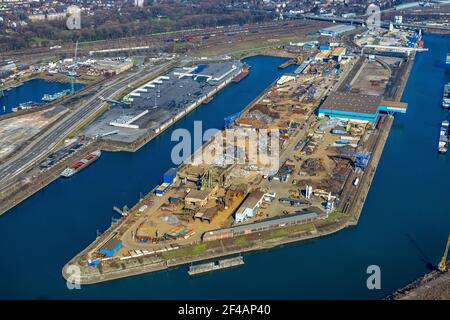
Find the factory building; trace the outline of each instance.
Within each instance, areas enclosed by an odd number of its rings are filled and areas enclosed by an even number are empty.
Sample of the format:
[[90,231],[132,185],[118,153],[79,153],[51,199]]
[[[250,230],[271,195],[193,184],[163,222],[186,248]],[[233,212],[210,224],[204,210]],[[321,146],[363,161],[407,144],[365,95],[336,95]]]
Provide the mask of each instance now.
[[324,28],[319,30],[320,35],[325,36],[335,36],[351,31],[355,29],[355,27],[351,25],[338,24],[330,27]]
[[327,214],[317,207],[309,207],[293,214],[261,220],[257,222],[253,223],[240,225],[228,228],[210,231],[205,232],[202,236],[202,241],[211,241],[231,238],[269,230],[292,225],[308,223],[318,219],[322,219],[327,217]]
[[260,191],[261,190],[258,190],[251,192],[246,198],[237,210],[235,214],[235,220],[236,222],[240,222],[244,221],[249,218],[254,216],[256,214],[258,209],[262,202],[264,197],[264,192]]
[[199,190],[191,190],[185,197],[184,202],[185,200],[185,205],[189,207],[189,206],[202,207],[206,205],[208,201],[211,197],[217,190],[218,189],[217,184],[215,187],[211,189]]
[[397,113],[406,113],[407,104],[399,102],[382,100],[380,96],[362,94],[350,93],[334,92],[328,96],[324,103],[320,107],[318,113],[319,118],[327,116],[331,118],[336,118],[346,120],[350,120],[358,122],[364,122],[377,123],[380,112]]

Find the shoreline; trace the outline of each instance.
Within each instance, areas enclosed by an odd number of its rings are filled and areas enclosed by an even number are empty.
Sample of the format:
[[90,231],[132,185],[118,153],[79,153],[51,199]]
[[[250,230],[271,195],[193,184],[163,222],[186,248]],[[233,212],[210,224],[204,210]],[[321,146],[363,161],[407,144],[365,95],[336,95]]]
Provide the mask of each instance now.
[[[165,259],[161,257],[154,259],[149,263],[140,262],[140,265],[129,267],[125,269],[110,271],[107,273],[81,275],[81,284],[92,284],[146,273],[159,271],[195,262],[237,254],[270,249],[283,245],[330,235],[349,227],[357,225],[366,198],[381,157],[384,147],[389,136],[390,130],[394,120],[393,116],[388,115],[381,118],[380,123],[379,132],[376,137],[371,151],[372,155],[367,166],[367,169],[361,180],[360,185],[356,192],[349,211],[330,223],[321,224],[320,222],[314,222],[310,223],[313,229],[289,233],[280,237],[276,237],[271,239],[259,239],[247,246],[242,245],[236,246],[224,244],[222,240],[211,241],[210,243],[215,242],[212,248],[200,254],[193,255],[189,255],[179,258],[172,258]],[[114,233],[114,228],[111,226],[99,237],[88,246],[72,258],[62,269],[62,276],[66,279],[71,276],[67,272],[67,268],[72,265],[77,265],[77,260],[106,238]],[[396,101],[400,99],[406,86],[413,65],[415,60],[414,54],[406,63],[408,63],[407,68],[399,80],[398,86],[394,97]],[[286,229],[289,227],[281,227],[276,230]],[[139,201],[134,207],[140,206]],[[250,103],[244,110],[253,104]],[[265,233],[265,231],[258,234],[260,235]],[[348,179],[346,184],[352,180]],[[270,88],[269,86],[264,92]]]

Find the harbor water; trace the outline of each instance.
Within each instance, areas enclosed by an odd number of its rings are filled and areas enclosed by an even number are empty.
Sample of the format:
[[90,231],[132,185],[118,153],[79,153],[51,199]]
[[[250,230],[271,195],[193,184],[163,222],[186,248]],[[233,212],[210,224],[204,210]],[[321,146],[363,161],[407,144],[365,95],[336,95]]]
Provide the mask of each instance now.
[[[192,133],[194,120],[203,120],[203,129],[223,127],[223,118],[242,109],[268,85],[283,73],[293,71],[293,66],[281,71],[277,67],[283,60],[275,57],[257,56],[245,60],[251,67],[249,76],[237,84],[232,84],[223,90],[208,104],[201,106],[135,153],[103,153],[101,159],[70,179],[59,179],[0,217],[0,249],[4,255],[0,268],[0,298],[53,299],[164,299],[227,298],[231,299],[258,298],[287,298],[291,299],[334,298],[379,299],[428,271],[430,266],[437,263],[442,254],[450,227],[450,217],[447,198],[450,175],[450,155],[439,155],[436,151],[440,122],[448,115],[440,106],[443,83],[450,80],[450,75],[443,64],[446,52],[450,52],[450,36],[425,35],[425,44],[430,50],[417,56],[403,99],[409,103],[408,114],[397,116],[389,137],[358,225],[326,237],[288,245],[274,249],[244,255],[245,264],[242,268],[219,271],[192,278],[187,275],[188,266],[92,285],[82,286],[80,290],[68,290],[60,271],[67,261],[94,240],[97,229],[103,232],[110,224],[114,206],[132,205],[138,200],[140,192],[145,193],[161,182],[162,174],[171,166],[170,157],[171,149],[176,142],[170,141],[171,133],[175,128],[188,128]],[[381,290],[368,290],[366,284],[366,268],[371,265],[378,265],[381,270]]]
[[[31,101],[31,102],[39,104],[44,103],[41,99],[44,94],[54,94],[72,88],[72,84],[68,83],[51,81],[40,79],[33,79],[23,83],[23,84],[10,90],[4,90],[4,96],[0,98],[0,115],[7,113],[12,112],[12,108],[19,106],[19,104]],[[74,91],[80,90],[86,85],[79,83],[74,83],[73,86]]]

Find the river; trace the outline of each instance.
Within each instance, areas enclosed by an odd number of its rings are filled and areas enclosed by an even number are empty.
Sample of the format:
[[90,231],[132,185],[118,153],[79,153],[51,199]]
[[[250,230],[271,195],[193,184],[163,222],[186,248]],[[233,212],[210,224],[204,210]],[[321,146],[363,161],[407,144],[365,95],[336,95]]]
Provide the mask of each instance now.
[[[450,52],[450,36],[425,35],[425,46],[431,50],[418,55],[402,100],[409,103],[408,114],[397,116],[389,137],[358,225],[326,237],[245,255],[243,267],[189,278],[186,266],[164,271],[93,285],[82,286],[80,290],[68,290],[60,270],[66,262],[95,238],[96,230],[104,231],[109,225],[113,215],[112,206],[133,205],[138,199],[139,193],[148,191],[161,181],[162,174],[170,165],[170,151],[175,142],[170,142],[170,133],[177,128],[193,129],[193,121],[203,119],[203,129],[223,127],[223,118],[240,110],[259,94],[262,90],[284,72],[293,71],[293,66],[283,72],[276,68],[283,61],[279,58],[260,56],[245,60],[252,65],[250,75],[238,84],[233,84],[218,93],[210,103],[200,107],[135,153],[114,153],[104,152],[101,159],[69,180],[60,179],[0,217],[0,249],[3,255],[0,271],[0,298],[51,299],[165,299],[226,298],[231,299],[258,298],[277,299],[338,298],[379,299],[426,272],[430,263],[437,263],[443,251],[450,224],[447,196],[450,177],[449,155],[438,155],[436,151],[440,123],[448,114],[440,108],[443,83],[450,80],[450,76],[443,63],[446,52]],[[381,290],[368,290],[366,286],[366,267],[377,264],[381,269]]]

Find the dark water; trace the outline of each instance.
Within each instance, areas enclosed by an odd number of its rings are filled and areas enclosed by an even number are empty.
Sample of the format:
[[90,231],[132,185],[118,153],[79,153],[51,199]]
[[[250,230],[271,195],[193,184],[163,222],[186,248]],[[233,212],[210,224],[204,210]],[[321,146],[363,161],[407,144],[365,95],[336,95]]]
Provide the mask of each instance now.
[[[0,98],[0,115],[2,114],[11,112],[11,109],[18,106],[20,103],[24,103],[30,101],[37,103],[44,103],[41,99],[44,94],[53,94],[61,91],[67,89],[71,89],[71,84],[67,83],[57,82],[40,79],[33,79],[25,82],[21,87],[13,88],[9,91],[4,91],[4,96]],[[74,83],[74,92],[84,87],[86,85],[79,83]],[[6,107],[4,112],[3,106],[7,106]]]
[[[445,74],[444,66],[440,63],[450,49],[450,38],[433,35],[425,38],[429,52],[418,55],[404,98],[409,104],[408,114],[397,118],[384,152],[358,226],[347,229],[327,237],[286,246],[272,250],[245,255],[245,267],[189,278],[184,267],[95,285],[83,286],[81,290],[68,290],[60,274],[63,264],[94,239],[96,229],[104,230],[108,226],[113,215],[112,206],[136,203],[140,192],[146,192],[160,182],[162,173],[170,166],[170,133],[175,128],[193,128],[193,120],[204,119],[203,128],[222,126],[224,117],[240,110],[281,73],[276,67],[282,60],[270,57],[256,57],[246,60],[252,67],[250,75],[238,85],[231,85],[218,94],[210,104],[202,106],[136,153],[104,153],[101,159],[69,180],[59,180],[21,204],[0,218],[0,250],[3,254],[0,270],[0,298],[87,298],[135,298],[139,299],[202,298],[380,298],[427,271],[427,263],[435,263],[439,260],[450,227],[450,215],[446,198],[450,175],[449,156],[439,156],[436,151],[439,123],[446,115],[440,108],[440,99],[444,78],[450,82],[450,74]],[[366,267],[375,264],[381,267],[381,290],[370,291],[366,287]]]

